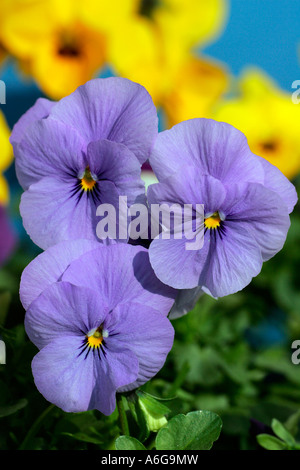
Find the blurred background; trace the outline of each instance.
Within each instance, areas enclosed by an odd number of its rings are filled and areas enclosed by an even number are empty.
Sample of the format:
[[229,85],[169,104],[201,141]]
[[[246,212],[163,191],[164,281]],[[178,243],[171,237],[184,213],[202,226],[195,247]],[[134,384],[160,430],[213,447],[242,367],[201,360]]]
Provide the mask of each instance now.
[[[0,366],[0,417],[8,426],[10,432],[0,435],[0,448],[17,448],[21,445],[37,448],[83,448],[96,445],[91,436],[91,427],[101,434],[105,431],[108,443],[114,417],[97,419],[97,412],[85,414],[85,419],[54,410],[24,444],[26,432],[49,406],[34,388],[30,366],[36,348],[27,341],[23,326],[24,314],[18,295],[20,276],[26,265],[40,252],[24,231],[18,209],[22,191],[16,178],[9,136],[14,123],[42,96],[57,101],[93,77],[123,76],[144,85],[151,95],[158,110],[160,131],[166,129],[181,121],[196,117],[206,117],[230,123],[245,133],[252,151],[276,165],[300,189],[300,90],[300,84],[293,83],[300,78],[300,33],[299,0],[144,0],[12,0],[0,0],[0,301],[0,332],[7,345],[7,366]],[[177,396],[170,406],[173,413],[205,408],[219,413],[224,423],[222,436],[215,446],[221,448],[257,448],[255,435],[269,428],[272,417],[292,424],[296,430],[300,413],[300,367],[291,362],[291,342],[300,338],[300,249],[300,216],[298,205],[292,215],[292,223],[287,242],[282,252],[264,266],[262,273],[242,292],[217,301],[205,296],[188,316],[175,321],[176,341],[165,368],[146,388],[164,397]],[[147,184],[153,180],[151,169],[145,164],[143,174]],[[73,437],[85,428],[85,440]],[[109,444],[101,442],[102,449]]]

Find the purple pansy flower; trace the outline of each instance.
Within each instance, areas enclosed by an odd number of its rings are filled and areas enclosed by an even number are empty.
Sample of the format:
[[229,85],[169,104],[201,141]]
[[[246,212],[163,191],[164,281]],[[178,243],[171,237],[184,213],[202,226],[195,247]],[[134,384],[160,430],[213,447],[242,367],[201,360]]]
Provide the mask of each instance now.
[[11,254],[15,246],[16,242],[15,236],[9,224],[6,212],[4,207],[0,206],[0,266],[6,261]]
[[[111,246],[101,246],[84,254],[71,263],[58,282],[52,282],[54,272],[59,270],[53,254],[45,253],[41,264],[45,267],[48,258],[52,278],[39,296],[36,290],[25,317],[25,326],[27,334],[40,350],[33,360],[32,367],[35,382],[37,387],[47,400],[69,412],[75,412],[96,409],[109,416],[115,409],[115,393],[135,389],[149,380],[160,370],[173,343],[174,331],[166,316],[174,300],[174,291],[160,283],[154,275],[145,249],[121,244],[116,244]],[[32,268],[36,273],[39,269],[37,261]],[[28,276],[33,284],[33,271]],[[85,280],[85,285],[80,285],[81,278]],[[168,300],[160,302],[164,295]],[[58,251],[63,249],[62,243]],[[44,271],[44,279],[48,275]],[[31,286],[28,280],[27,287]]]
[[20,209],[25,229],[36,244],[45,249],[61,241],[81,238],[88,239],[96,239],[96,227],[97,223],[96,210],[100,204],[109,203],[118,208],[119,196],[127,196],[128,207],[135,202],[144,202],[145,192],[144,184],[141,179],[141,165],[148,157],[157,134],[157,113],[151,97],[143,87],[126,79],[114,77],[106,79],[95,79],[78,88],[75,92],[56,103],[45,99],[38,100],[34,107],[25,114],[14,127],[10,141],[13,145],[18,179],[25,192],[22,197]]
[[186,251],[185,239],[155,240],[150,245],[150,260],[155,273],[162,282],[181,290],[180,298],[173,308],[172,317],[185,313],[184,304],[185,295],[190,308],[201,294],[200,289],[215,297],[221,297],[241,290],[260,272],[263,262],[275,255],[283,247],[290,224],[289,215],[297,200],[295,188],[277,169],[261,158],[251,153],[245,136],[239,131],[228,124],[206,119],[195,119],[176,125],[170,130],[160,133],[149,161],[160,182],[148,188],[149,204],[204,204],[204,224],[199,221],[198,230],[204,230],[204,244],[202,249]]

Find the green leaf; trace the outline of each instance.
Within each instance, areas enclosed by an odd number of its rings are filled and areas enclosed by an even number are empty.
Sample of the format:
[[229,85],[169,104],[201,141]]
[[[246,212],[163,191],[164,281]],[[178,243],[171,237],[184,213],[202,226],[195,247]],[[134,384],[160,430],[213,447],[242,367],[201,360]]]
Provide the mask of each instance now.
[[170,409],[165,405],[161,403],[161,400],[145,392],[139,391],[135,392],[137,393],[139,400],[147,410],[153,417],[159,418],[170,412]]
[[217,440],[220,434],[222,426],[222,421],[218,415],[209,411],[196,411],[188,413],[187,415],[180,414],[172,418],[165,427],[158,432],[156,439],[156,446],[157,450],[207,450],[211,449],[213,442]]
[[0,418],[8,416],[12,414],[13,414],[26,406],[27,406],[28,402],[25,398],[24,399],[20,399],[17,403],[13,405],[0,407]]
[[286,421],[284,424],[285,428],[294,436],[297,434],[299,425],[300,417],[300,410],[298,410],[290,416]]
[[63,432],[62,435],[65,435],[70,437],[76,440],[83,442],[91,443],[94,444],[99,445],[103,444],[103,439],[99,438],[95,432],[95,436],[93,435],[89,435],[81,432],[75,433]]
[[141,442],[140,442],[136,439],[132,437],[126,436],[122,436],[118,437],[115,443],[116,450],[147,450]]
[[287,445],[286,443],[282,441],[275,437],[268,434],[261,434],[257,436],[257,440],[260,445],[264,448],[268,450],[286,450],[288,446]]
[[294,446],[295,444],[295,440],[293,436],[291,434],[284,426],[281,422],[276,419],[273,419],[271,425],[273,431],[276,435],[290,446]]

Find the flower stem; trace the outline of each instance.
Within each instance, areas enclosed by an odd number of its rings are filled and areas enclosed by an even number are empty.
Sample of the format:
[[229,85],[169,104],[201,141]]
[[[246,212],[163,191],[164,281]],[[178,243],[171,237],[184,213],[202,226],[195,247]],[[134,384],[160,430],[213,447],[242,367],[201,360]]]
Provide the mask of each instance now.
[[126,436],[130,436],[130,434],[128,422],[124,405],[125,396],[124,398],[122,394],[117,394],[116,398],[117,402],[117,406],[119,414],[119,421],[120,425],[121,433]]

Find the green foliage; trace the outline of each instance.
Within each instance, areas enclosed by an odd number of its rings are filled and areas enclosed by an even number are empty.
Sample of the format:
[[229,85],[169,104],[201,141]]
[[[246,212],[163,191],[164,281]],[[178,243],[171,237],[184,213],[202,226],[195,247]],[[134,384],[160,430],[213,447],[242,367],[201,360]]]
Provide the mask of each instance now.
[[156,439],[156,450],[207,450],[211,449],[213,442],[217,440],[221,432],[222,422],[219,416],[214,413],[207,411],[196,411],[184,415],[180,414],[172,418],[167,425],[158,432]]
[[117,451],[118,450],[146,450],[146,449],[141,442],[134,438],[129,436],[120,436],[116,441],[115,446]]
[[[271,435],[267,434],[261,434],[257,436],[257,440],[260,445],[264,448],[268,450],[300,450],[300,443],[296,442],[294,437],[287,427],[292,421],[287,421],[287,425],[283,425],[281,422],[276,419],[273,419],[271,425],[272,430],[276,436]],[[299,414],[297,411],[297,420],[299,420]]]

